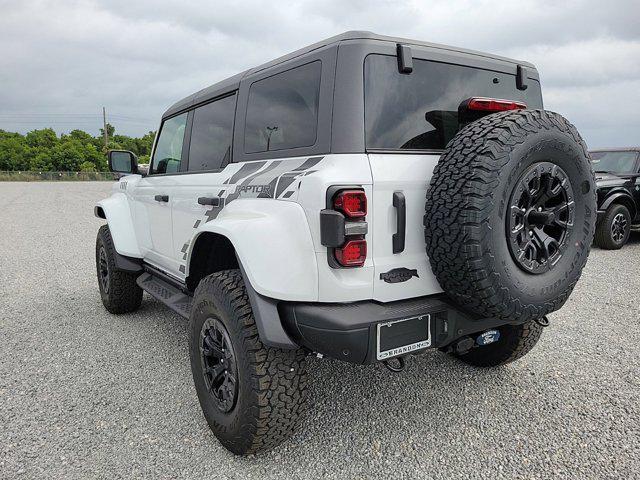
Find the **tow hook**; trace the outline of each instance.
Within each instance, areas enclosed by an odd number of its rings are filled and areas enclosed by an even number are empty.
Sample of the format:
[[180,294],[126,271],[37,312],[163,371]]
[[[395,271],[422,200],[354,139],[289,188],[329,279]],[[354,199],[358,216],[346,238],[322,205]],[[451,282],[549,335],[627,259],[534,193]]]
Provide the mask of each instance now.
[[405,358],[401,356],[402,357],[397,357],[383,361],[386,368],[395,373],[398,373],[404,370],[406,363]]
[[540,318],[536,318],[535,321],[537,323],[542,327],[548,327],[550,324],[550,322],[546,315]]

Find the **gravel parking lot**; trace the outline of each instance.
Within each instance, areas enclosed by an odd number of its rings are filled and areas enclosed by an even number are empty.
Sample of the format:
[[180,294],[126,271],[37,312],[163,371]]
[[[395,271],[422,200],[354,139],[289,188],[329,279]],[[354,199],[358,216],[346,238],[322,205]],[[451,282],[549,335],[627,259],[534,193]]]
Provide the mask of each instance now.
[[0,478],[382,478],[640,478],[640,233],[620,252],[593,250],[581,282],[563,309],[555,314],[537,347],[521,361],[494,371],[477,370],[435,351],[409,360],[406,372],[394,375],[381,366],[360,367],[327,360],[311,359],[310,409],[304,429],[278,450],[248,458],[236,458],[221,447],[208,429],[197,402],[188,362],[186,322],[146,295],[140,311],[123,317],[107,314],[100,301],[95,277],[94,254],[95,235],[101,221],[93,217],[93,202],[109,194],[111,183],[0,183]]

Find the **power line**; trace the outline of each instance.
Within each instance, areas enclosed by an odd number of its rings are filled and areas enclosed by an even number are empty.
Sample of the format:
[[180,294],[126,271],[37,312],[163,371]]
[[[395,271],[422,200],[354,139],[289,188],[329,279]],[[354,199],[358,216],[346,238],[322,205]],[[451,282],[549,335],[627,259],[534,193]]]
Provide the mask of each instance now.
[[[102,124],[101,120],[97,117],[95,120],[61,121],[53,120],[55,121],[37,120],[14,120],[4,119],[0,118],[0,123],[5,124],[15,124],[38,125],[42,124],[55,125],[72,125],[76,124],[81,125],[87,125]],[[150,125],[150,123],[148,122],[125,120],[121,120],[115,119],[119,123],[133,124],[144,125]]]
[[[101,119],[102,115],[100,114],[90,114],[68,113],[0,113],[0,119],[6,119],[45,118],[62,118],[67,117],[75,119],[84,118],[89,119],[94,118]],[[138,117],[119,114],[111,114],[110,118],[129,121],[138,121],[142,122],[151,121],[151,119],[143,117]]]

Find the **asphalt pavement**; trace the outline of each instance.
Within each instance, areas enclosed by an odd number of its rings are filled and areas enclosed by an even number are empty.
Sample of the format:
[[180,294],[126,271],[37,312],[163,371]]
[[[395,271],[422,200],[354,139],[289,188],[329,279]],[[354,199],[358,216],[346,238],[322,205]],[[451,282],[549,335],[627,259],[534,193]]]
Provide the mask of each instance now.
[[534,350],[518,362],[495,370],[477,370],[436,351],[409,360],[405,371],[395,375],[380,365],[361,367],[324,359],[310,359],[310,405],[304,428],[278,450],[246,458],[235,457],[218,444],[202,416],[192,382],[188,358],[186,321],[146,295],[140,310],[120,317],[107,313],[99,300],[94,261],[95,235],[102,221],[93,216],[94,202],[108,195],[112,184],[99,182],[0,183],[0,478],[215,478],[219,479],[370,478],[581,478],[640,479],[640,234],[633,234],[630,244],[619,252],[593,249],[581,281],[563,309],[550,316],[551,324]]

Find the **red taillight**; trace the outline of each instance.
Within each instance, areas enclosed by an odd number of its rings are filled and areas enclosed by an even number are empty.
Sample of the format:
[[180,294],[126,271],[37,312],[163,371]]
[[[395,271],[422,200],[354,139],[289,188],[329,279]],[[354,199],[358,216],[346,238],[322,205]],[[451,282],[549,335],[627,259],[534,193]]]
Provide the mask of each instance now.
[[468,100],[466,108],[470,110],[495,112],[513,110],[522,109],[526,109],[527,105],[522,102],[508,100],[479,97],[475,97]]
[[341,211],[348,217],[353,218],[358,218],[365,217],[367,212],[367,199],[364,191],[360,190],[343,190],[336,195],[333,202],[334,209]]
[[367,242],[363,239],[358,240],[352,240],[348,241],[341,247],[335,249],[335,257],[339,264],[346,267],[359,267],[364,265],[367,253]]

